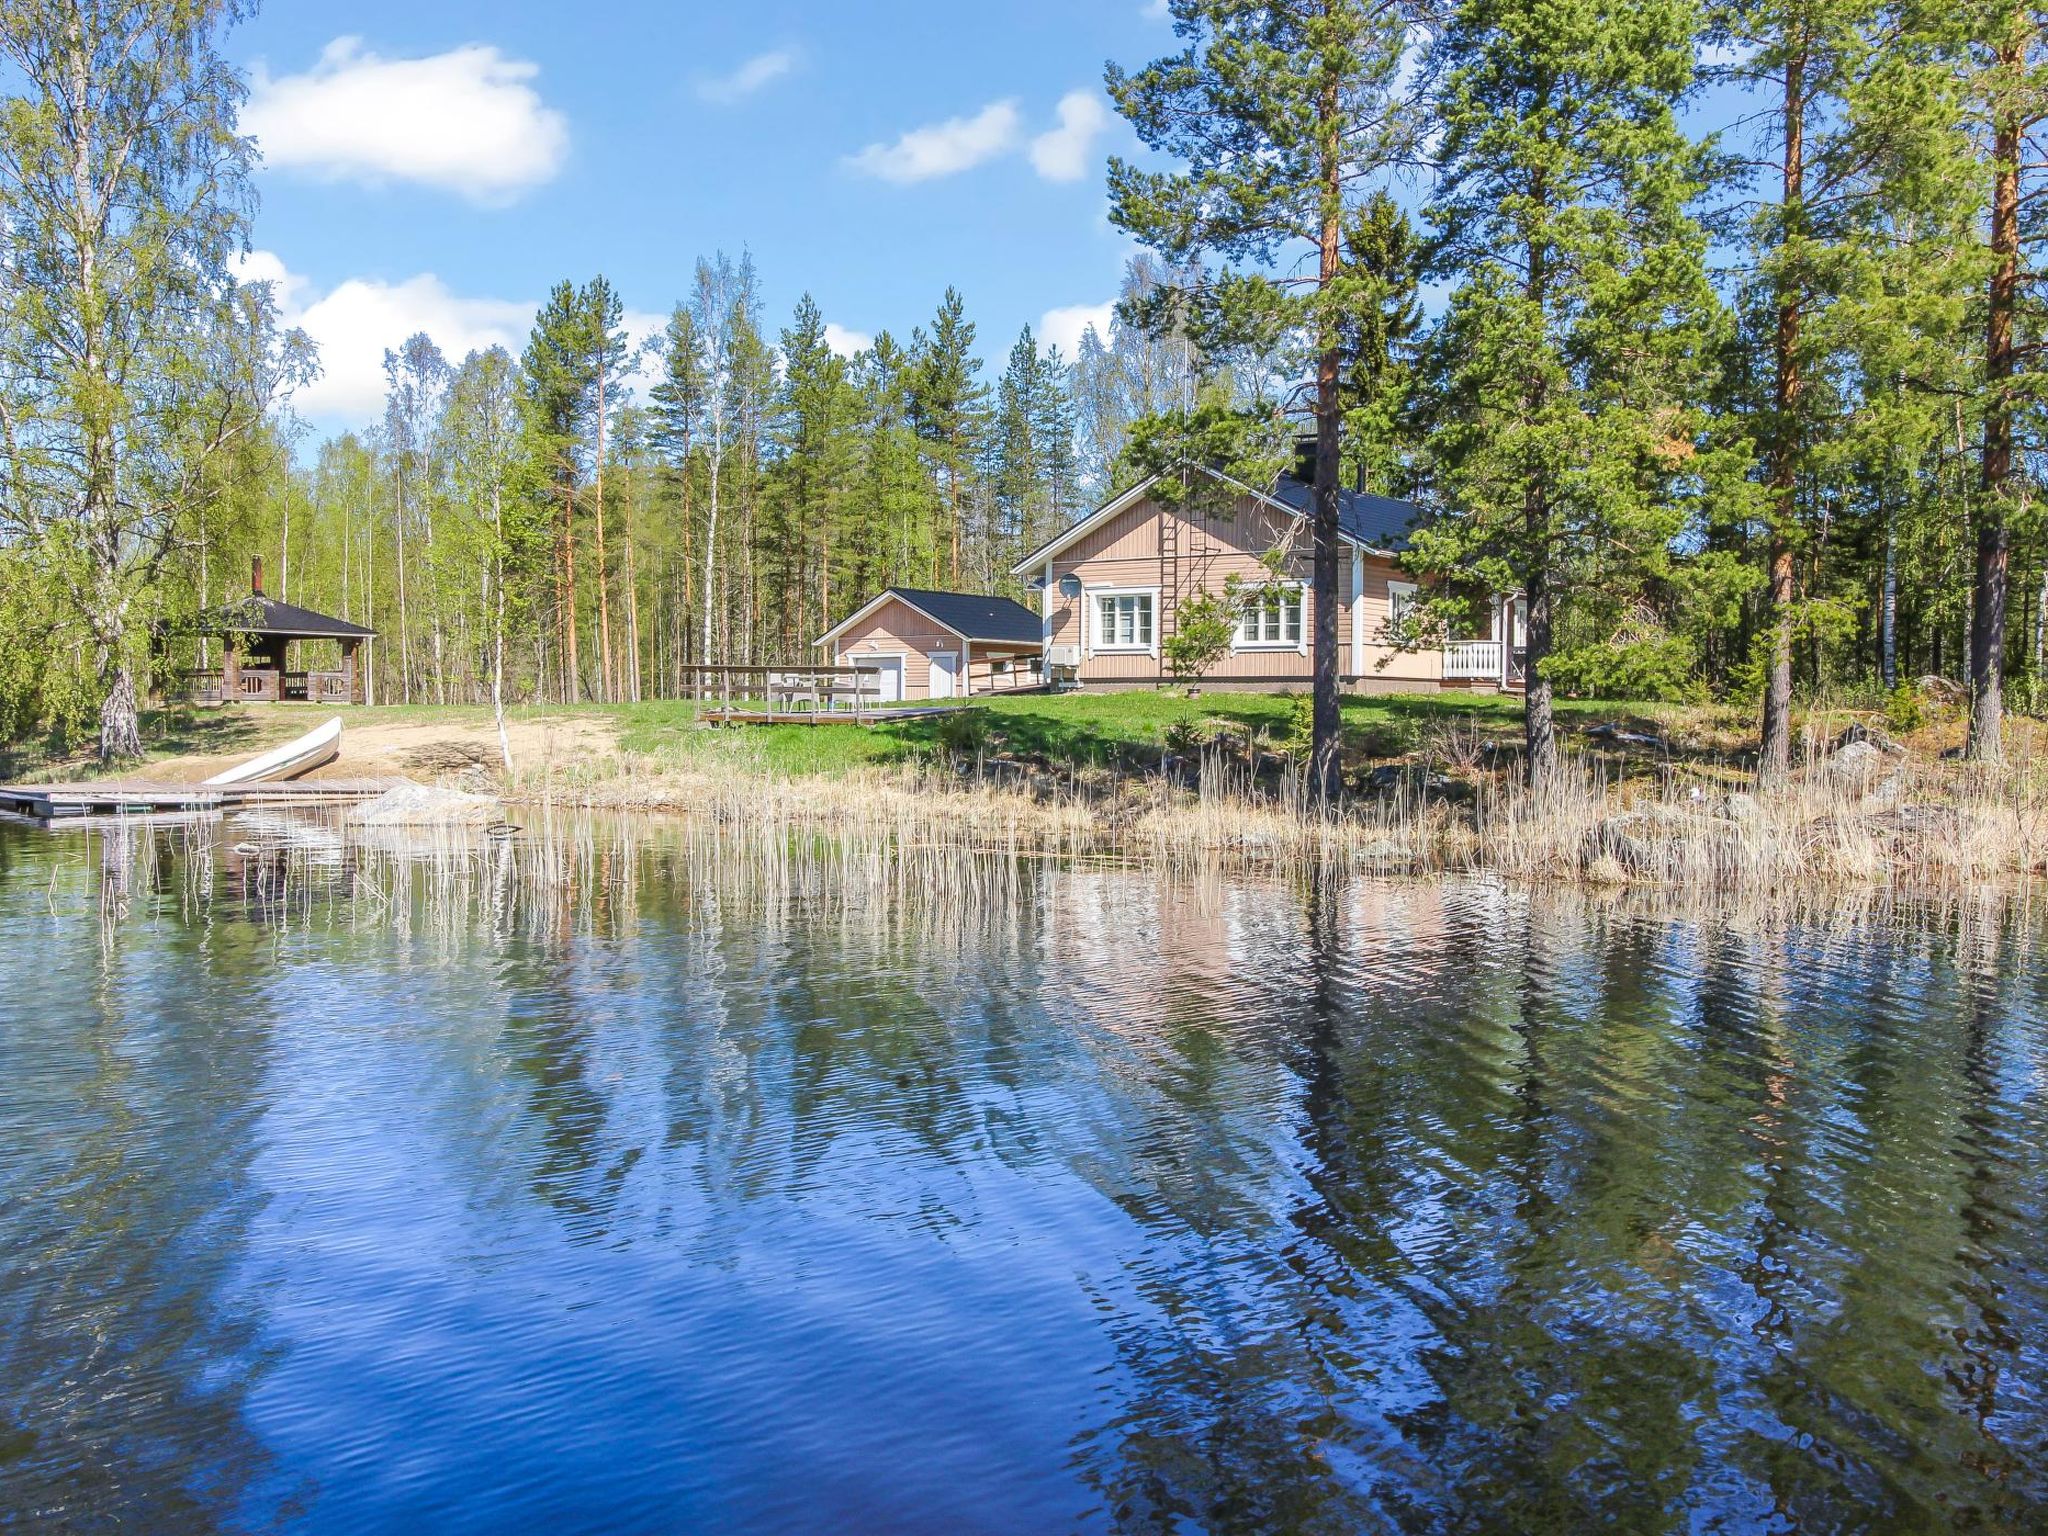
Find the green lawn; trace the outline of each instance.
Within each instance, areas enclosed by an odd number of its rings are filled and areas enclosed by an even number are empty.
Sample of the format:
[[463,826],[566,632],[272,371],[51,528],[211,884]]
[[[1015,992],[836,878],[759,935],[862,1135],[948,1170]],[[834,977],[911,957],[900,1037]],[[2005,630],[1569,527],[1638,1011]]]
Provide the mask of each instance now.
[[[973,702],[989,721],[991,751],[1056,762],[1090,764],[1156,761],[1171,726],[1184,721],[1215,731],[1285,738],[1298,696],[1206,691],[1196,699],[1151,690],[984,696]],[[697,727],[693,705],[667,702],[620,707],[621,743],[628,751],[687,761],[745,756],[774,771],[791,775],[837,774],[861,765],[897,763],[930,752],[941,742],[939,717],[861,726],[754,725],[718,732]],[[1488,693],[1444,692],[1346,697],[1343,710],[1348,747],[1371,756],[1392,757],[1412,749],[1432,721],[1471,721],[1487,734],[1506,740],[1520,737],[1521,700]],[[1628,710],[1609,704],[1576,701],[1559,705],[1568,724],[1575,717],[1611,718]]]
[[[1140,688],[1132,691],[984,696],[973,703],[989,725],[989,751],[1056,763],[1138,765],[1157,761],[1170,728],[1183,721],[1213,733],[1285,739],[1300,696],[1205,691],[1198,698]],[[704,727],[689,701],[659,701],[633,705],[522,705],[506,712],[515,721],[590,715],[613,720],[624,750],[681,764],[746,766],[790,776],[839,775],[864,765],[889,765],[931,753],[941,742],[941,718],[929,717],[865,727],[849,724]],[[1459,721],[1504,741],[1520,738],[1521,700],[1487,693],[1442,692],[1346,697],[1343,709],[1348,750],[1374,758],[1394,757],[1415,748],[1434,722]],[[170,708],[146,712],[143,731],[152,757],[226,755],[258,751],[302,732],[334,711],[324,706],[282,705],[218,709]],[[341,710],[350,728],[443,722],[472,731],[491,727],[487,706],[413,704]],[[0,772],[13,779],[90,775],[89,744],[61,757],[32,742],[0,752]],[[1558,710],[1566,726],[1641,715],[1628,705],[1560,700]]]

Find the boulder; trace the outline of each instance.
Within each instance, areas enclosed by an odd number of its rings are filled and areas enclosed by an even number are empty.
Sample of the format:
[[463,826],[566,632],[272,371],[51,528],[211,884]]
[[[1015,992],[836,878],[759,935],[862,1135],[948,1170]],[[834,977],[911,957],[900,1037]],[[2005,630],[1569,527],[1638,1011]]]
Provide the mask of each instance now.
[[417,784],[398,785],[372,800],[357,805],[349,812],[348,821],[364,826],[457,826],[488,827],[504,822],[504,807],[498,799],[445,787]]
[[1851,746],[1867,745],[1888,756],[1904,756],[1906,749],[1878,728],[1859,721],[1850,724],[1831,744],[1831,752],[1838,755]]

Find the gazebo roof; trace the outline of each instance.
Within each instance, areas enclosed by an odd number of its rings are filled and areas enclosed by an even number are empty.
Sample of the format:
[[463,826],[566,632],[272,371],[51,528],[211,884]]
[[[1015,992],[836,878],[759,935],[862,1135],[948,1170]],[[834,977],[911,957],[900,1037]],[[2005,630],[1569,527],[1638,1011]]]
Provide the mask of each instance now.
[[289,639],[365,640],[376,637],[371,628],[258,594],[253,595],[206,610],[190,621],[164,626],[174,632],[210,635],[237,635]]
[[259,595],[253,595],[227,607],[224,611],[230,619],[229,627],[237,633],[288,638],[321,639],[366,639],[374,637],[376,631],[350,621],[329,616],[289,603]]

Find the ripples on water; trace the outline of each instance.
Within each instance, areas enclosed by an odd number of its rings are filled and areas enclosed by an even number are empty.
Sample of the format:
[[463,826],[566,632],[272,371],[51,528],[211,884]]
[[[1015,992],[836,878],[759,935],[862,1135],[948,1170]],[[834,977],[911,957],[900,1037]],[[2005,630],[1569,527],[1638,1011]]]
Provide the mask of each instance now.
[[2048,1491],[2048,1116],[2039,918],[2002,907],[1703,917],[1477,884],[1164,882],[1146,874],[750,845],[670,826],[569,827],[505,845],[351,848],[322,828],[235,823],[117,837],[0,830],[0,1525],[53,1530],[967,1530],[1811,1531],[2041,1528]]

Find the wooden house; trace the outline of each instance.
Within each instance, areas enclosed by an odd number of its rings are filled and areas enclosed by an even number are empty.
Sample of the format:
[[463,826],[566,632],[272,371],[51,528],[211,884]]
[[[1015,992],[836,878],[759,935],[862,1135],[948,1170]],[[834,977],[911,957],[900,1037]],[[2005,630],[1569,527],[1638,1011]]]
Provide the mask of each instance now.
[[[1211,687],[1302,690],[1312,685],[1311,486],[1303,476],[1282,475],[1269,490],[1257,490],[1211,469],[1175,473],[1170,488],[1156,475],[1125,491],[1025,556],[1010,572],[1037,588],[1047,672],[1092,687],[1152,686],[1172,678],[1161,648],[1183,603],[1203,592],[1220,595],[1233,575],[1258,594],[1242,610],[1229,653],[1202,680]],[[1381,692],[1460,688],[1521,689],[1525,612],[1517,602],[1495,600],[1487,634],[1428,649],[1402,650],[1387,631],[1419,590],[1400,562],[1409,528],[1421,510],[1412,503],[1353,490],[1340,491],[1340,681],[1348,692]]]

